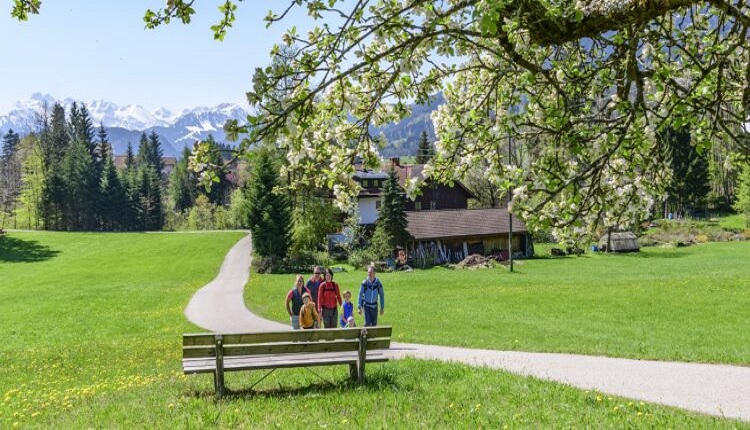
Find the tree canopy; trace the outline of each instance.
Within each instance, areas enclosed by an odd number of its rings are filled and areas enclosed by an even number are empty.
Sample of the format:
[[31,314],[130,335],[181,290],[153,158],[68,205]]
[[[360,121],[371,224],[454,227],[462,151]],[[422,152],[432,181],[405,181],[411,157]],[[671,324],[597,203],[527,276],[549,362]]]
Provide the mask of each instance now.
[[[487,164],[485,175],[502,189],[513,188],[512,209],[533,227],[549,227],[560,237],[576,238],[598,226],[625,226],[646,216],[669,182],[669,171],[657,133],[662,130],[688,128],[694,144],[703,148],[718,140],[750,150],[744,126],[750,112],[750,52],[746,47],[750,25],[750,6],[741,0],[590,0],[564,1],[540,0],[356,0],[292,0],[266,17],[267,25],[279,25],[294,9],[304,8],[316,26],[304,35],[292,27],[270,54],[286,58],[256,70],[247,99],[257,112],[244,124],[227,124],[230,134],[240,138],[244,151],[261,141],[270,142],[286,152],[288,164],[300,182],[331,187],[342,206],[348,206],[359,189],[352,177],[355,159],[372,166],[380,160],[369,127],[406,118],[411,103],[423,103],[441,91],[446,101],[433,115],[436,155],[424,170],[427,176],[447,182],[460,178],[481,159]],[[189,23],[195,0],[168,0],[164,8],[146,12],[144,20],[149,29],[174,20]],[[219,22],[211,29],[219,40],[233,23],[239,0],[221,2]],[[22,20],[39,11],[40,0],[15,0],[12,14]],[[192,161],[198,169],[208,166],[206,151],[199,145]],[[414,191],[419,183],[409,182],[408,191]]]

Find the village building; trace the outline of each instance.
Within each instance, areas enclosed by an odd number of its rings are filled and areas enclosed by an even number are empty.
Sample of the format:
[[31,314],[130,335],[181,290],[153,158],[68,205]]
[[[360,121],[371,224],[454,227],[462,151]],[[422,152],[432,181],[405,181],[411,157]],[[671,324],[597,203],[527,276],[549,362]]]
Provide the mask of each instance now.
[[501,260],[508,260],[510,248],[514,258],[524,258],[533,256],[533,243],[525,225],[516,217],[512,217],[512,249],[508,245],[511,225],[508,210],[500,208],[491,208],[487,209],[466,209],[407,212],[408,230],[412,237],[407,250],[411,259],[417,260],[418,265],[440,264],[450,262],[457,262],[470,255],[475,254],[496,256]]
[[[408,245],[407,254],[409,259],[416,259],[418,265],[442,264],[448,262],[457,262],[471,254],[492,255],[506,261],[511,251],[515,259],[533,256],[533,243],[525,225],[518,218],[513,217],[512,249],[508,245],[510,230],[508,210],[499,208],[483,209],[468,209],[470,200],[476,197],[459,180],[450,186],[423,178],[424,165],[401,165],[397,159],[390,159],[388,168],[395,171],[401,187],[405,187],[408,178],[424,180],[420,195],[413,200],[405,198],[405,207],[408,223],[407,228],[413,239]],[[356,170],[354,179],[360,183],[361,189],[357,201],[361,225],[373,226],[377,221],[383,194],[383,186],[388,177],[387,171]]]

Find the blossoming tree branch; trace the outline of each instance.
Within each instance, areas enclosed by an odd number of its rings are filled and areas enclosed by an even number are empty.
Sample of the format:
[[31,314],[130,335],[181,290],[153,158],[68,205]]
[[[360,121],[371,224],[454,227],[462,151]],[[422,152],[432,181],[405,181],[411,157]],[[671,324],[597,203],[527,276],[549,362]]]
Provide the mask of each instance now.
[[[256,70],[247,99],[257,112],[243,124],[227,124],[232,135],[241,139],[241,152],[262,141],[287,153],[287,169],[296,171],[299,182],[332,188],[343,208],[348,206],[359,189],[352,179],[355,158],[373,166],[378,163],[378,140],[370,135],[371,127],[406,118],[412,103],[424,103],[441,91],[446,100],[433,115],[437,155],[424,172],[445,183],[461,178],[471,166],[482,165],[487,178],[502,189],[513,188],[512,209],[532,227],[549,227],[561,238],[575,239],[600,226],[623,227],[646,217],[663,192],[670,175],[659,134],[667,130],[689,130],[693,143],[703,148],[718,140],[748,149],[745,127],[750,107],[750,64],[747,44],[750,21],[749,3],[738,0],[429,0],[291,0],[266,16],[267,25],[280,25],[294,8],[304,8],[316,26],[304,35],[290,28],[272,51],[270,65]],[[196,1],[168,0],[163,8],[144,14],[149,29],[174,20],[189,23]],[[233,24],[238,1],[221,3],[219,21],[212,29],[219,40]],[[40,0],[16,0],[12,14],[22,20],[39,11]],[[212,180],[206,150],[199,145],[193,156],[194,167],[205,170],[204,179]],[[408,192],[415,192],[419,183],[408,183]]]

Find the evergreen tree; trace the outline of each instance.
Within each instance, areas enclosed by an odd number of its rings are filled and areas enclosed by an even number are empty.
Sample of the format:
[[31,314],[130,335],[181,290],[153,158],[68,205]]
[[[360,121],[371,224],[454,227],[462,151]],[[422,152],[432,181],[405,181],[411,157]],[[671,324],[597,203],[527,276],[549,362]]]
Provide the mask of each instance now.
[[103,229],[108,231],[121,230],[125,229],[127,224],[128,198],[126,190],[121,181],[116,169],[112,156],[108,150],[104,150],[102,154],[104,155],[102,177],[100,183],[99,213],[101,217],[101,224]]
[[149,164],[153,165],[160,178],[164,169],[163,156],[163,151],[159,137],[153,129],[148,138],[148,149],[149,151],[147,157]]
[[84,142],[80,140],[75,140],[66,153],[62,167],[62,177],[65,188],[64,197],[64,211],[63,215],[64,229],[76,231],[81,230],[90,230],[95,228],[95,207],[96,197],[94,193],[98,186],[98,182],[90,153]]
[[63,219],[67,197],[66,182],[63,176],[62,164],[70,143],[64,108],[57,102],[53,107],[50,122],[42,124],[42,132],[40,139],[43,160],[45,182],[43,187],[40,208],[40,213],[45,229],[59,230],[66,228]]
[[84,143],[92,158],[95,156],[96,146],[94,139],[95,132],[91,118],[85,104],[81,104],[79,108],[76,102],[73,102],[71,106],[70,115],[70,135],[71,141],[79,141]]
[[291,225],[292,221],[290,207],[285,193],[275,193],[273,190],[279,182],[279,172],[269,150],[260,150],[256,157],[248,194],[250,204],[247,223],[253,234],[253,244],[255,252],[262,257],[283,258],[287,255],[291,239]]
[[137,229],[138,221],[137,215],[138,211],[139,201],[137,181],[138,177],[138,171],[137,160],[133,150],[132,143],[128,142],[125,159],[124,167],[119,173],[121,183],[126,192],[127,197],[126,201],[125,209],[122,215],[121,223],[124,230],[133,230]]
[[137,165],[140,167],[150,164],[150,156],[151,152],[150,147],[150,143],[148,137],[145,132],[142,132],[140,139],[139,144],[136,160]]
[[672,181],[667,190],[669,195],[668,204],[672,207],[671,211],[682,214],[687,214],[697,209],[705,207],[705,200],[710,189],[708,181],[708,160],[706,154],[699,152],[695,146],[691,144],[690,134],[685,130],[667,130],[662,137],[665,142],[673,173]]
[[416,164],[426,164],[434,155],[434,149],[433,145],[429,141],[427,132],[423,131],[421,134],[420,139],[418,146],[418,150],[416,156]]
[[138,170],[136,193],[136,218],[137,220],[136,229],[141,230],[161,230],[163,225],[163,219],[161,197],[160,179],[156,174],[154,169],[149,166],[141,166]]
[[197,182],[188,168],[188,160],[191,153],[187,147],[183,149],[182,156],[176,165],[169,178],[168,192],[169,198],[173,206],[175,211],[180,212],[190,208],[194,204],[198,193]]
[[2,154],[4,158],[9,159],[15,152],[20,141],[20,136],[11,129],[9,129],[7,133],[3,136],[2,145]]
[[383,191],[383,200],[380,209],[377,224],[377,228],[382,228],[385,234],[390,238],[392,247],[407,245],[410,235],[407,230],[407,220],[404,207],[404,197],[395,171],[391,170],[384,184]]
[[136,159],[133,150],[132,143],[129,141],[127,145],[126,155],[125,162],[125,169],[127,170],[131,170],[135,169],[136,165]]
[[112,158],[114,154],[113,153],[112,148],[108,140],[107,132],[102,123],[101,122],[97,133],[98,137],[98,141],[96,143],[96,147],[94,155],[94,162],[97,167],[97,171],[103,171],[106,156]]
[[137,229],[144,230],[160,230],[163,225],[163,212],[161,198],[161,171],[162,167],[161,152],[161,146],[157,135],[153,132],[149,138],[144,131],[141,136],[137,158],[137,173],[134,185],[131,189],[131,198],[136,210]]

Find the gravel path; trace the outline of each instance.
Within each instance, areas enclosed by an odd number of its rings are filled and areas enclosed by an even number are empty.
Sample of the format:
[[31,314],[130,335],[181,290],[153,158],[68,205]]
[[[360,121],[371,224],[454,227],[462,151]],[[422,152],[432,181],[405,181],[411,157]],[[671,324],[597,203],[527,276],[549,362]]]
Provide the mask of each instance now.
[[[625,359],[567,354],[483,350],[426,345],[393,343],[391,353],[393,358],[411,357],[463,363],[468,365],[495,368],[619,396],[672,406],[709,414],[750,421],[750,367]],[[200,327],[217,332],[269,331],[290,329],[288,325],[263,319],[253,314],[244,307],[243,291],[249,276],[251,241],[249,234],[237,243],[228,253],[217,277],[194,295],[185,311],[189,320]],[[284,301],[280,298],[280,307]]]

